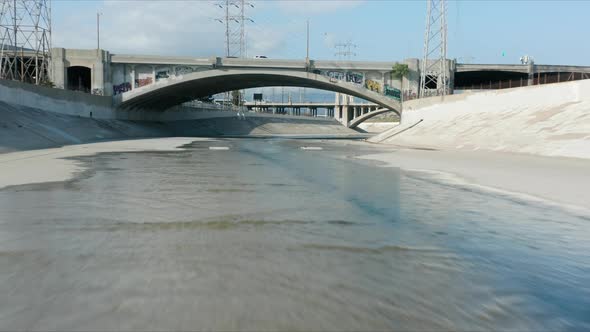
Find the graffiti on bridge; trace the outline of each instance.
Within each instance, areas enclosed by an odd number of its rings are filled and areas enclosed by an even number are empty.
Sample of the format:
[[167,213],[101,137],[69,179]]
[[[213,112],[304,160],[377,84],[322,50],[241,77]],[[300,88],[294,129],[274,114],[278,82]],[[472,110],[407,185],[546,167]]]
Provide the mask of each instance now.
[[169,71],[167,70],[163,70],[165,71],[160,71],[156,72],[156,80],[165,79],[170,77]]
[[326,74],[329,78],[339,80],[344,80],[346,76],[345,73],[337,71],[328,71]]
[[405,90],[403,94],[404,100],[405,101],[416,99],[418,98],[417,92],[414,91],[410,89],[411,90]]
[[164,68],[157,71],[155,77],[156,81],[169,78],[172,76],[180,76],[194,72],[198,70],[198,68],[197,67],[185,66],[176,66],[178,67],[168,68]]
[[113,87],[113,91],[114,95],[120,94],[131,90],[131,85],[129,82],[125,82],[123,83],[118,85],[114,85]]
[[360,85],[362,85],[363,81],[363,74],[354,72],[347,72],[346,75],[346,81],[349,82]]
[[384,95],[391,98],[398,100],[401,100],[401,90],[397,89],[386,84],[384,87]]
[[363,83],[364,77],[362,73],[354,72],[329,71],[325,72],[325,76],[329,77],[330,79],[344,81],[355,84],[362,85]]
[[180,76],[186,74],[196,71],[196,68],[187,66],[180,66],[175,68],[175,74],[176,76]]
[[137,87],[141,87],[152,84],[153,82],[153,81],[152,77],[149,77],[141,79],[136,79],[135,82]]
[[[120,94],[131,90],[132,88],[131,83],[127,82],[125,82],[118,85],[114,85],[113,87],[113,91],[114,95]],[[153,80],[151,76],[146,78],[140,79],[136,79],[135,82],[135,86],[137,87],[141,87],[152,84]]]
[[365,80],[365,87],[370,90],[374,92],[380,93],[381,91],[381,84],[378,82],[370,79],[366,79],[368,80]]
[[92,90],[91,93],[93,95],[103,96],[104,95],[103,90],[104,89],[96,88]]

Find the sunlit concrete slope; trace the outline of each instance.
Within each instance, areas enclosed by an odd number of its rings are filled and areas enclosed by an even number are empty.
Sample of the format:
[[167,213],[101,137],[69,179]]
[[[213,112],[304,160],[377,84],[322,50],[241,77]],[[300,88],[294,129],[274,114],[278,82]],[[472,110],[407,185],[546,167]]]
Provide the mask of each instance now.
[[582,158],[590,158],[590,80],[579,81],[469,94],[452,96],[443,102],[434,103],[430,100],[416,101],[405,105],[401,125],[370,139],[374,142],[427,147],[465,149],[476,150],[481,149],[534,154],[550,156],[562,156]]
[[0,153],[33,149],[38,149],[98,141],[148,137],[160,137],[183,136],[191,137],[214,136],[244,136],[269,137],[294,135],[342,138],[359,138],[360,133],[344,127],[334,119],[302,118],[269,115],[247,114],[245,118],[239,118],[232,112],[218,112],[217,117],[208,112],[209,118],[166,122],[146,121],[137,121],[89,118],[56,113],[0,101]]

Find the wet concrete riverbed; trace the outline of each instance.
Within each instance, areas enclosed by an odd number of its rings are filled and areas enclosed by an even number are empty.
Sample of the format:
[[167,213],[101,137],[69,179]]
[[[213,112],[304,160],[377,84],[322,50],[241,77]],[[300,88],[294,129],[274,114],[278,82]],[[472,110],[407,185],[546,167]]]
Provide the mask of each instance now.
[[270,330],[590,330],[590,219],[540,204],[445,183],[419,173],[381,167],[348,157],[377,151],[374,147],[346,146],[347,142],[280,140],[220,140],[195,142],[176,152],[106,153],[77,159],[87,170],[71,181],[11,187],[0,191],[0,330]]

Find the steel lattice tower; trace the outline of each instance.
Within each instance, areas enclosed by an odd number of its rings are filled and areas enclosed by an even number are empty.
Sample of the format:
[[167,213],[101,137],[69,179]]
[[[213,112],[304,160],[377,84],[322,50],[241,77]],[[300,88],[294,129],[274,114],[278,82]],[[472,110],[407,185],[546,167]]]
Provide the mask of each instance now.
[[51,49],[51,0],[0,0],[0,78],[39,84],[49,82],[50,75]]
[[254,6],[244,0],[226,0],[217,6],[225,10],[225,17],[217,20],[225,25],[225,40],[226,56],[229,57],[240,57],[238,58],[246,57],[246,46],[245,23],[247,21],[253,21],[248,17],[246,17],[245,12],[246,5],[252,7]]
[[350,49],[355,48],[358,46],[349,40],[345,43],[339,43],[334,46],[337,50],[334,55],[340,59],[344,59],[351,60],[352,56],[356,56],[357,54]]
[[[244,0],[226,0],[217,6],[225,10],[225,17],[217,20],[218,21],[225,25],[226,31],[225,30],[226,57],[233,57],[244,58],[247,56],[246,51],[246,45],[245,22],[249,21],[253,22],[253,20],[245,16],[245,6],[255,7],[250,3],[249,3]],[[231,92],[232,100],[238,99],[237,105],[241,103],[243,92],[235,91]],[[230,92],[226,92],[226,100],[230,100]]]
[[448,94],[449,88],[449,79],[446,56],[447,50],[447,33],[446,10],[446,0],[428,0],[427,7],[427,15],[425,36],[424,43],[424,53],[421,65],[421,75],[420,98],[436,95],[444,95]]

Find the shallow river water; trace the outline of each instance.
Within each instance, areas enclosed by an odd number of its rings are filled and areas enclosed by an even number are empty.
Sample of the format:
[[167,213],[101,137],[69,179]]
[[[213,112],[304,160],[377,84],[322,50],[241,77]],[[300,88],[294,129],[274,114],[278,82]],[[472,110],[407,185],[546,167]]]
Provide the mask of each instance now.
[[[10,187],[0,191],[0,330],[224,330],[332,330],[464,330],[590,330],[590,219],[550,207],[506,196],[448,184],[419,173],[384,167],[348,157],[376,151],[370,147],[347,146],[347,142],[279,140],[219,140],[196,142],[177,152],[108,153],[76,159],[88,169],[70,182]],[[302,146],[321,146],[322,150],[303,150]],[[230,150],[210,150],[222,146]]]

